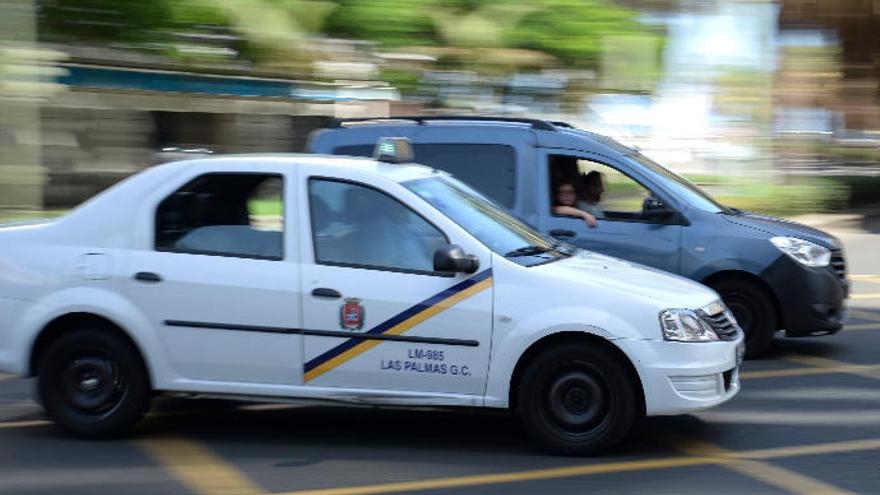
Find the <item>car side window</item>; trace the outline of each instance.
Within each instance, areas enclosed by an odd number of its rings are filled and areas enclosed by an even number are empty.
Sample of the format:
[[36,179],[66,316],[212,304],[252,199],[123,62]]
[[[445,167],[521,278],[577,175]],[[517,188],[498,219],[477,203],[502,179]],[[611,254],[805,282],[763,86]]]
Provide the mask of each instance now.
[[[415,162],[448,172],[463,182],[507,208],[512,208],[515,202],[516,164],[515,150],[512,146],[497,144],[440,143],[436,144],[413,144]],[[368,157],[373,155],[373,145],[347,145],[338,147],[333,152],[337,155],[361,156]]]
[[385,193],[365,185],[329,179],[309,179],[309,201],[316,263],[323,264],[402,271],[434,273],[433,256],[438,249],[449,242],[440,230],[405,205]]
[[549,163],[551,203],[550,208],[562,204],[573,207],[594,215],[597,219],[638,221],[648,219],[643,213],[649,209],[662,208],[662,203],[645,186],[615,168],[599,162],[567,155],[550,155]]
[[207,255],[228,256],[276,260],[283,259],[284,218],[283,213],[283,177],[275,174],[243,173],[209,173],[194,179],[163,200],[157,209],[155,221],[155,249],[159,251]]

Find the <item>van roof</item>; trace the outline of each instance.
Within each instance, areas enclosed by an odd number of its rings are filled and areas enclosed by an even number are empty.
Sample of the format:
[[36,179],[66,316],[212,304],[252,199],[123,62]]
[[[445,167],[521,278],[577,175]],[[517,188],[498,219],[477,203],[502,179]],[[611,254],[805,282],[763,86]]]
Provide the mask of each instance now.
[[331,134],[335,129],[355,130],[359,128],[372,128],[387,126],[400,127],[416,126],[494,127],[504,127],[527,128],[535,133],[538,146],[553,148],[573,148],[582,147],[585,140],[598,152],[608,149],[620,154],[630,154],[638,150],[618,142],[610,137],[577,128],[566,122],[526,118],[459,115],[445,115],[441,116],[404,116],[384,118],[366,118],[334,119],[328,127]]

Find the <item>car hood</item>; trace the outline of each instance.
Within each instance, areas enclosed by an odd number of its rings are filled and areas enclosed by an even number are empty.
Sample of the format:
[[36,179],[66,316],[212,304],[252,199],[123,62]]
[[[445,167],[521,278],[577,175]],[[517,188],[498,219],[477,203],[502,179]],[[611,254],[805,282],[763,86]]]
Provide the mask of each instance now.
[[682,277],[650,267],[585,250],[579,250],[574,256],[563,260],[535,267],[541,272],[563,282],[557,286],[566,287],[566,292],[580,285],[594,293],[598,289],[604,292],[617,292],[623,297],[638,297],[656,304],[657,309],[678,308],[697,309],[719,300],[718,294],[704,285]]
[[832,249],[841,248],[841,243],[836,237],[818,229],[796,222],[775,217],[762,215],[751,212],[742,212],[734,215],[725,215],[724,219],[728,222],[764,232],[773,236],[790,236],[813,242]]

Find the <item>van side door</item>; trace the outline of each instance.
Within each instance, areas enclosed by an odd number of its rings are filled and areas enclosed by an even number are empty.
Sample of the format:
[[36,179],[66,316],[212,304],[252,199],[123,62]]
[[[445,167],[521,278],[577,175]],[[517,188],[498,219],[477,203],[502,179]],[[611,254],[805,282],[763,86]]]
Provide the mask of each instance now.
[[449,122],[411,126],[391,126],[358,128],[323,131],[313,143],[313,151],[341,155],[371,157],[378,137],[393,135],[405,136],[412,142],[415,156],[415,162],[448,172],[531,224],[537,224],[536,207],[534,200],[534,168],[527,166],[537,160],[536,136],[531,129],[520,124],[500,125],[496,123],[482,127],[476,133],[473,125],[459,125]]
[[[609,158],[571,150],[542,149],[540,153],[538,185],[539,225],[542,230],[585,249],[636,262],[675,273],[680,271],[680,253],[683,218],[674,208],[666,195],[627,167]],[[560,190],[574,189],[576,195],[574,207],[591,213],[598,218],[598,225],[591,228],[583,219],[554,213],[552,208],[567,198],[559,196]],[[600,186],[596,186],[595,174],[598,173]]]

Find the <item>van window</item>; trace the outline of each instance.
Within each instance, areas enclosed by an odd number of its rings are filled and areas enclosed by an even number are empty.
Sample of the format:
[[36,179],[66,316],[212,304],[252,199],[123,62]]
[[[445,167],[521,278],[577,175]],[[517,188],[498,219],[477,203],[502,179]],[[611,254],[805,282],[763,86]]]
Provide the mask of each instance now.
[[[516,161],[514,148],[506,145],[490,144],[414,144],[415,162],[448,172],[465,183],[509,209],[514,206],[515,198]],[[333,154],[340,155],[371,157],[373,152],[373,145],[350,145],[337,147]]]
[[[614,168],[599,162],[566,155],[550,155],[549,166],[552,204],[547,207],[557,206],[561,200],[573,202],[565,206],[571,206],[592,214],[598,218],[609,220],[640,220],[646,200],[653,197],[652,193],[638,182]],[[574,194],[564,198],[560,198],[561,189],[574,190]]]
[[159,251],[207,255],[229,256],[277,260],[283,258],[283,179],[280,175],[251,173],[211,173],[196,178],[173,193],[161,202],[156,212],[155,229],[155,249]]

